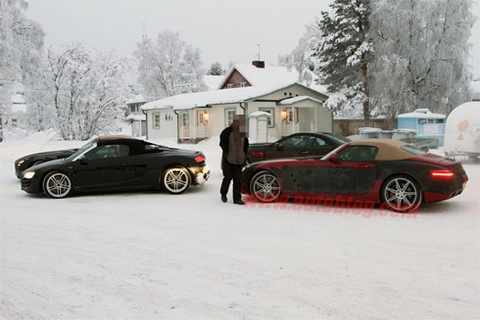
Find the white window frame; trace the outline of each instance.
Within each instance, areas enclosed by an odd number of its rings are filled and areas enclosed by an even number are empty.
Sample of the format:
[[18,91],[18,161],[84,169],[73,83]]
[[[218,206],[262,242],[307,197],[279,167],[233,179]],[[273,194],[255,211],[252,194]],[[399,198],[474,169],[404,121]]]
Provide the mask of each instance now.
[[156,112],[152,114],[152,128],[155,129],[160,129],[161,125],[161,116],[160,112]]
[[236,113],[236,108],[226,108],[225,111],[225,126],[229,126],[233,121],[233,118]]
[[259,111],[265,112],[270,114],[272,116],[267,119],[267,121],[268,127],[271,128],[275,127],[275,115],[274,110],[276,110],[272,107],[259,107]]

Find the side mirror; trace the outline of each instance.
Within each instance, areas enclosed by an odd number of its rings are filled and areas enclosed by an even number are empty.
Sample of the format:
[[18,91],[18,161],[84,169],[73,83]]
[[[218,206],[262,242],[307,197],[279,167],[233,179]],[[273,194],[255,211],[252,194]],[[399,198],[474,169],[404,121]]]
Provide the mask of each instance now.
[[275,143],[273,147],[275,151],[283,151],[284,149],[283,145],[282,145],[279,143]]
[[337,153],[333,153],[328,159],[330,161],[335,163],[339,162]]
[[84,154],[82,155],[81,156],[77,158],[77,160],[81,165],[85,165],[88,164],[87,160]]

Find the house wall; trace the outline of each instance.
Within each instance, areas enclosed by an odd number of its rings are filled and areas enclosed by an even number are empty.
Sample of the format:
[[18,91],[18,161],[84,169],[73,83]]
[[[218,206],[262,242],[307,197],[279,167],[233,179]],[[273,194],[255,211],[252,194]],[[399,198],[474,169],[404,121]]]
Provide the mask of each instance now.
[[[157,110],[151,110],[147,111],[147,139],[152,140],[164,138],[175,138],[177,135],[177,117],[172,109],[161,109]],[[154,123],[156,119],[160,122]]]

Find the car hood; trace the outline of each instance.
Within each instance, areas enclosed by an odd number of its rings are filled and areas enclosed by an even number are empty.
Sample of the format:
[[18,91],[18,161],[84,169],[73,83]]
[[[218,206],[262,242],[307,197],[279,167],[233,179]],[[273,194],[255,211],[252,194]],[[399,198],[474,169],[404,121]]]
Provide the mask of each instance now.
[[25,170],[24,172],[31,171],[40,170],[54,166],[60,165],[65,163],[65,159],[57,159],[55,160],[50,160],[33,166]]
[[23,159],[27,159],[33,157],[41,157],[59,154],[64,153],[73,153],[79,149],[65,149],[61,150],[49,151],[37,153],[27,155],[22,157],[16,160],[18,161]]

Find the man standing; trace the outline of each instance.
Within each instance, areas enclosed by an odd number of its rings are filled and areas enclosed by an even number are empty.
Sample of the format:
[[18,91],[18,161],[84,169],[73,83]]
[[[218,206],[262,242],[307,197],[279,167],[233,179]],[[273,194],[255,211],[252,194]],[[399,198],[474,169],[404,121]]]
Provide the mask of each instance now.
[[223,178],[220,190],[222,203],[227,201],[227,195],[230,183],[233,179],[233,203],[242,205],[245,203],[241,197],[241,176],[242,168],[245,163],[249,144],[248,138],[246,136],[246,121],[244,115],[235,115],[232,124],[221,132],[220,137],[220,146],[223,152],[222,155],[222,166]]

